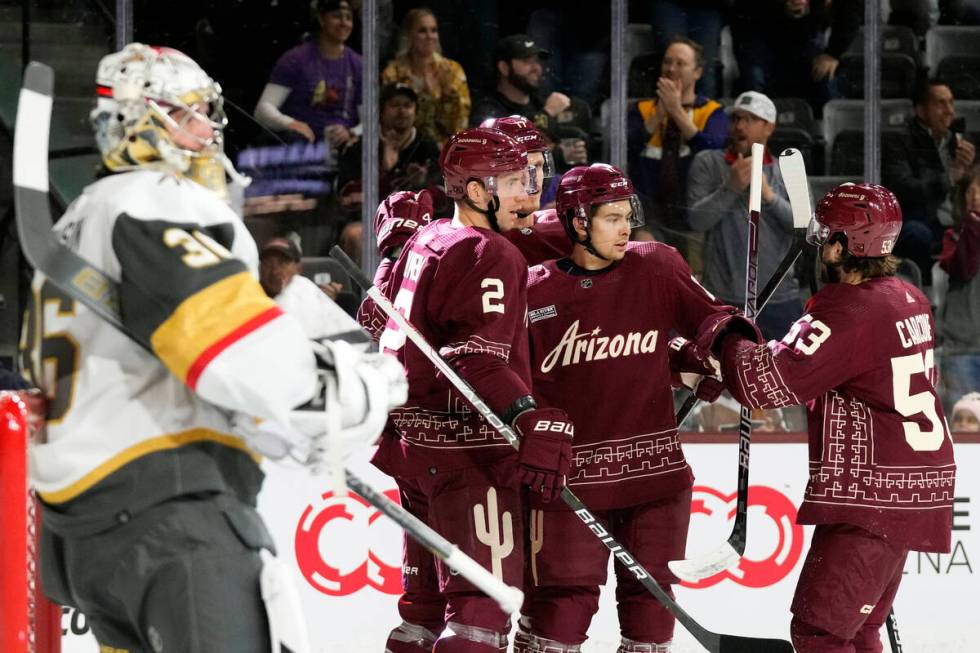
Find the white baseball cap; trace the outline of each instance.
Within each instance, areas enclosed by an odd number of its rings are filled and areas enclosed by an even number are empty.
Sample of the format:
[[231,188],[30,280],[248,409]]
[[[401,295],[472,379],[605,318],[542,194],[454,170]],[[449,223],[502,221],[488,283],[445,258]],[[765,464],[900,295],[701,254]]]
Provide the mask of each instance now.
[[735,111],[745,111],[754,115],[770,123],[775,124],[777,119],[777,111],[775,106],[771,99],[764,94],[754,91],[747,91],[739,95],[732,106],[728,110],[729,114]]

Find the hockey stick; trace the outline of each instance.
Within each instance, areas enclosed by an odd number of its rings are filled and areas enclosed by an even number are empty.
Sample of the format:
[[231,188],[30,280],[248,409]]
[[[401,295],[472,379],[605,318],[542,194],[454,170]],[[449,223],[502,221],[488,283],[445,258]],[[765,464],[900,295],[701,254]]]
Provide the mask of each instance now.
[[899,634],[897,621],[895,615],[894,606],[890,610],[886,620],[886,628],[892,653],[903,653],[903,648]]
[[[742,404],[740,412],[739,433],[739,461],[735,521],[730,535],[725,543],[717,549],[693,558],[669,561],[668,567],[680,579],[693,582],[713,575],[736,564],[744,552],[746,541],[749,462],[751,439],[751,409]],[[754,321],[757,313],[758,241],[759,218],[761,203],[762,166],[765,148],[762,144],[752,143],[748,222],[744,313],[747,319]]]
[[[53,224],[48,197],[48,166],[47,153],[54,83],[52,68],[33,61],[26,69],[18,107],[14,141],[14,193],[17,226],[22,250],[29,263],[69,296],[83,304],[147,351],[152,351],[150,344],[125,327],[119,314],[118,283],[59,242],[51,229]],[[413,538],[497,602],[509,613],[517,612],[524,598],[521,590],[505,584],[450,542],[387,497],[347,470],[346,484],[381,512],[393,520]]]
[[[748,637],[715,633],[707,630],[696,621],[664,590],[644,567],[615,539],[595,516],[567,486],[560,491],[562,499],[589,529],[660,603],[669,610],[706,650],[717,653],[792,653],[792,645],[784,640]],[[425,338],[339,247],[333,246],[330,255],[341,264],[353,280],[401,330],[410,341],[424,354],[433,365],[494,429],[504,437],[511,446],[518,448],[519,439],[512,429],[499,418],[476,392],[428,342]]]
[[[758,297],[758,307],[757,314],[762,312],[776,289],[799,258],[806,244],[806,231],[812,214],[809,190],[803,157],[799,150],[788,148],[781,153],[779,160],[780,171],[786,188],[793,216],[794,240],[792,245]],[[692,393],[687,398],[677,413],[676,422],[680,427],[700,400]]]

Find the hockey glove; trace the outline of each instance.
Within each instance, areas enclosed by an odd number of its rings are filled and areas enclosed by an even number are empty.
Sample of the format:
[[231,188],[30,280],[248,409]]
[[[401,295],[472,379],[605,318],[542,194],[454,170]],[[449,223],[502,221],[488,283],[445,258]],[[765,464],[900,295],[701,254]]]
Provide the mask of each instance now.
[[513,426],[521,437],[518,461],[518,477],[521,483],[528,485],[532,490],[541,494],[544,501],[550,501],[558,497],[567,480],[572,454],[571,446],[574,434],[574,427],[564,410],[550,408],[528,410],[520,414],[514,419]]
[[679,380],[681,385],[692,390],[698,398],[709,403],[715,401],[725,388],[721,378],[719,362],[710,353],[703,350],[694,343],[678,335],[670,341],[668,347],[668,359],[673,377]]
[[379,253],[384,257],[395,257],[400,250],[412,235],[430,222],[433,211],[433,199],[428,190],[422,190],[417,192],[403,191],[392,193],[381,202],[377,210],[374,224]]

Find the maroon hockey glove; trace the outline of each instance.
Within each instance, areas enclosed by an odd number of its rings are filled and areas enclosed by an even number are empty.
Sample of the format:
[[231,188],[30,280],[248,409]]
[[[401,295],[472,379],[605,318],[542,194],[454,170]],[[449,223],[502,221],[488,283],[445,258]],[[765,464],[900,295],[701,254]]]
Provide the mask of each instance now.
[[417,231],[430,222],[433,209],[433,200],[427,189],[418,192],[402,191],[393,193],[382,201],[377,210],[374,224],[379,253],[384,257],[395,254],[408,240]]
[[679,336],[672,339],[668,345],[668,358],[672,374],[676,378],[681,378],[682,386],[692,387],[683,381],[682,374],[692,374],[702,376],[693,387],[694,394],[700,399],[707,402],[714,402],[724,390],[724,385],[720,379],[720,367],[717,360],[708,352],[702,349],[696,344]]
[[724,336],[730,333],[740,333],[746,338],[756,343],[766,342],[761,333],[752,321],[747,319],[739,310],[729,306],[727,310],[710,315],[704,319],[698,329],[698,336],[696,340],[697,347],[716,355],[720,354],[721,346]]
[[518,461],[518,479],[536,492],[540,493],[545,501],[550,501],[558,497],[567,480],[567,476],[571,465],[571,445],[574,434],[574,427],[565,412],[558,409],[544,408],[525,411],[515,418],[513,425],[521,437]]

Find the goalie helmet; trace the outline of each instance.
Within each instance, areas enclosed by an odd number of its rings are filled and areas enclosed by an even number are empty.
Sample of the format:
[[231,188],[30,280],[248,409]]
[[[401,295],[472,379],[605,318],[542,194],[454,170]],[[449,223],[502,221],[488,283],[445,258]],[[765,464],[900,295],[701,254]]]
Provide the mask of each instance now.
[[847,238],[847,252],[856,257],[882,257],[891,253],[902,226],[902,218],[900,206],[894,194],[883,186],[872,184],[861,184],[845,183],[829,191],[818,204],[808,229],[807,239],[811,244],[819,246],[827,243],[834,234],[844,234]]
[[[461,131],[448,139],[441,152],[440,163],[448,197],[458,200],[466,199],[466,183],[474,180],[482,182],[488,193],[494,196],[512,192],[530,194],[536,193],[534,176],[529,174],[527,151],[515,140],[501,131],[479,127]],[[523,172],[519,187],[504,189],[498,183],[498,178],[501,174]]]
[[226,124],[220,87],[190,58],[175,49],[132,43],[120,51],[105,56],[99,63],[97,74],[97,104],[91,115],[96,140],[106,167],[113,172],[152,167],[184,175],[223,197],[227,197],[225,172],[246,186],[249,181],[237,173],[223,152],[223,130]]
[[[574,227],[574,219],[579,218],[584,224],[584,228],[588,231],[593,206],[620,200],[628,200],[632,211],[630,221],[631,229],[644,225],[643,211],[640,201],[634,193],[632,183],[621,170],[614,166],[603,163],[596,163],[589,166],[578,166],[567,171],[559,183],[556,200],[556,212],[570,238],[575,243],[581,243]],[[582,244],[588,245],[588,240]]]
[[480,126],[484,128],[495,129],[510,136],[526,149],[529,153],[540,153],[545,158],[542,167],[543,179],[552,178],[556,173],[556,168],[550,145],[540,130],[526,117],[518,115],[512,115],[507,117],[489,118],[483,121]]

